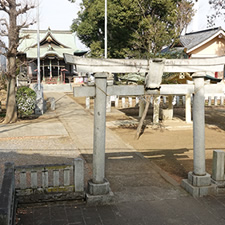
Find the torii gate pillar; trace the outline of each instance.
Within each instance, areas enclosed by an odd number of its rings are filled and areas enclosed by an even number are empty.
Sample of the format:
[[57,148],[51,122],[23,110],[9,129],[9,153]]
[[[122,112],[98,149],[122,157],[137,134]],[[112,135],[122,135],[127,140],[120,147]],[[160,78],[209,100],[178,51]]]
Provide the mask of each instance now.
[[194,89],[193,112],[193,150],[194,168],[193,172],[188,172],[188,179],[183,180],[181,185],[191,194],[195,197],[201,197],[215,192],[215,185],[211,184],[211,175],[205,172],[205,166],[205,98],[204,94],[205,92],[204,81],[205,73],[196,73],[192,76],[194,81]]
[[106,197],[105,201],[109,201],[109,198],[112,197],[112,193],[110,190],[109,183],[105,177],[105,144],[106,122],[106,111],[107,89],[107,77],[108,73],[95,73],[95,86],[94,119],[94,132],[93,155],[93,178],[88,183],[88,188],[87,201],[90,203],[94,203],[99,202],[98,195],[102,202]]

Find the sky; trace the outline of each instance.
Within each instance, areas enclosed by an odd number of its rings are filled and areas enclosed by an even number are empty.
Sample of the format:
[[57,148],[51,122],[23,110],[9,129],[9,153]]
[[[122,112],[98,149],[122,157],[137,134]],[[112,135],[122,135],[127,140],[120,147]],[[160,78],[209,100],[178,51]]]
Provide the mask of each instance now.
[[80,0],[79,0],[74,3],[72,3],[67,0],[39,0],[40,2],[40,29],[46,29],[50,26],[51,29],[56,29],[63,30],[61,29],[69,30],[73,20],[77,17],[77,14],[80,8],[79,5]]
[[[194,18],[190,24],[187,30],[187,32],[194,32],[194,31],[207,29],[207,15],[211,15],[209,14],[213,13],[213,9],[211,9],[209,3],[208,5],[208,0],[198,0],[198,1],[197,5],[195,2],[195,7],[196,13]],[[225,23],[223,18],[218,18],[215,22],[215,26],[213,27],[217,27],[221,26],[225,31]]]
[[[51,30],[70,30],[70,26],[71,26],[74,19],[77,18],[77,14],[80,9],[80,4],[81,0],[76,0],[76,2],[72,3],[67,0],[39,0],[39,17],[40,29],[47,30],[50,26]],[[76,43],[76,44],[79,49],[86,49],[86,45],[85,47],[77,38]],[[29,28],[36,29],[37,25],[36,24]],[[33,14],[36,19],[36,10],[35,11],[34,9]]]
[[[80,9],[80,3],[83,0],[76,0],[76,2],[72,3],[67,0],[39,0],[40,3],[40,29],[47,30],[49,26],[53,30],[69,30],[72,23],[73,19],[77,18],[77,14]],[[199,30],[207,29],[207,14],[211,14],[212,10],[210,8],[207,0],[198,0],[198,5],[195,6],[197,11],[193,21],[188,27],[187,32],[191,32]],[[215,27],[220,26],[225,30],[225,24],[224,19],[221,18],[216,21]],[[81,49],[85,49],[85,45],[82,45],[80,41],[77,41],[77,47]],[[30,16],[36,19],[36,9],[34,9]],[[29,28],[36,29],[36,24]]]
[[[69,30],[73,20],[77,17],[77,14],[80,8],[80,2],[83,0],[78,0],[74,3],[71,3],[67,0],[39,0],[40,2],[40,28],[42,29],[46,29],[49,27],[52,29],[57,29],[61,30],[62,29]],[[198,30],[202,30],[207,28],[207,15],[214,11],[210,8],[208,2],[208,0],[198,0],[196,7],[197,12],[195,17],[193,21],[189,26],[187,31],[190,32]],[[216,26],[222,26],[224,30],[225,28],[225,24],[224,20],[221,18],[216,21]]]
[[[77,18],[77,14],[80,9],[80,3],[83,0],[78,0],[74,3],[72,3],[67,0],[39,0],[40,4],[40,29],[46,30],[49,26],[53,30],[69,30],[72,23],[73,19]],[[194,31],[207,29],[207,15],[211,14],[214,11],[210,7],[207,0],[198,0],[198,2],[195,6],[196,14],[193,20],[187,29],[187,32],[194,32]],[[221,26],[225,30],[225,21],[221,18],[216,20],[216,24],[215,27]],[[77,39],[77,47],[81,49],[86,49],[86,47]],[[33,11],[34,16],[36,16],[36,10]],[[31,29],[36,29],[36,25],[34,25]]]

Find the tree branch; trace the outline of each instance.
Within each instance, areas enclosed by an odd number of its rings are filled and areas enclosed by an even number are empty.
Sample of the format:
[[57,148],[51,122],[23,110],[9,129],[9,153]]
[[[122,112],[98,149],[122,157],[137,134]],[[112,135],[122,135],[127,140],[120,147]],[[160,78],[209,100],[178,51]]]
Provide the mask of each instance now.
[[18,32],[23,28],[28,28],[29,26],[34,24],[35,23],[37,22],[34,20],[30,21],[32,22],[27,23],[26,21],[21,24],[22,25],[17,25],[17,28],[16,28]]
[[[0,41],[0,47],[6,49],[4,50],[8,51],[8,49],[5,43],[1,40]],[[1,51],[0,50],[1,54],[5,55],[6,53],[5,51],[4,53]]]
[[9,6],[8,2],[4,0],[0,0],[0,11],[3,11],[7,13],[8,15],[9,13],[9,9],[6,7],[10,7]]
[[27,3],[25,6],[17,11],[17,16],[25,13],[31,9],[35,8],[35,6],[34,5],[30,5],[30,7]]

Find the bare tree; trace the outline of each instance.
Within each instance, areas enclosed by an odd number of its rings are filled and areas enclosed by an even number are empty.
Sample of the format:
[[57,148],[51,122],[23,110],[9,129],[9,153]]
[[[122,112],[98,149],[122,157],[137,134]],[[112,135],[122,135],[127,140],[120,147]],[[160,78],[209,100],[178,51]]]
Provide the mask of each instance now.
[[216,18],[222,17],[225,21],[225,1],[223,0],[210,0],[208,1],[211,7],[214,11],[212,14],[207,16],[207,20],[209,28],[210,27],[215,26],[215,22]]
[[12,123],[17,121],[17,117],[16,94],[16,73],[17,65],[16,61],[17,53],[17,49],[22,39],[27,38],[25,37],[20,38],[19,33],[22,28],[26,28],[33,24],[35,21],[29,22],[26,19],[22,22],[20,21],[23,16],[31,9],[35,7],[34,3],[26,1],[12,0],[0,0],[0,13],[5,17],[0,18],[0,24],[1,28],[0,32],[0,36],[8,38],[8,44],[1,40],[0,41],[0,47],[3,47],[5,49],[5,53],[4,53],[7,58],[7,70],[6,74],[7,78],[7,96],[6,115],[4,123]]

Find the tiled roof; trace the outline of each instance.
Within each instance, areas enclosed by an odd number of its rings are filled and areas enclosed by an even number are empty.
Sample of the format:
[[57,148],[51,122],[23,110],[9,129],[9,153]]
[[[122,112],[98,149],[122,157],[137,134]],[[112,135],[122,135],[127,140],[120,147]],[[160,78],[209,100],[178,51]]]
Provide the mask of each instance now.
[[212,37],[213,36],[222,31],[223,32],[222,28],[221,27],[217,27],[219,28],[216,28],[205,30],[200,31],[196,32],[188,33],[180,37],[180,42],[187,50],[188,51],[199,45],[205,41],[206,41]]
[[[75,34],[69,31],[63,30],[53,30],[50,29],[46,30],[40,30],[40,42],[42,42],[50,35],[58,45],[51,48],[47,45],[40,46],[40,56],[41,58],[45,56],[47,54],[51,54],[51,53],[56,55],[60,58],[63,58],[63,53],[74,54],[74,52],[80,52],[81,50],[77,48],[76,43],[76,38]],[[25,53],[28,59],[29,58],[36,58],[37,56],[37,31],[35,30],[25,30],[25,29],[21,31],[20,36],[30,35],[29,36],[29,38],[24,39],[20,45],[19,44],[18,51],[21,53]]]

